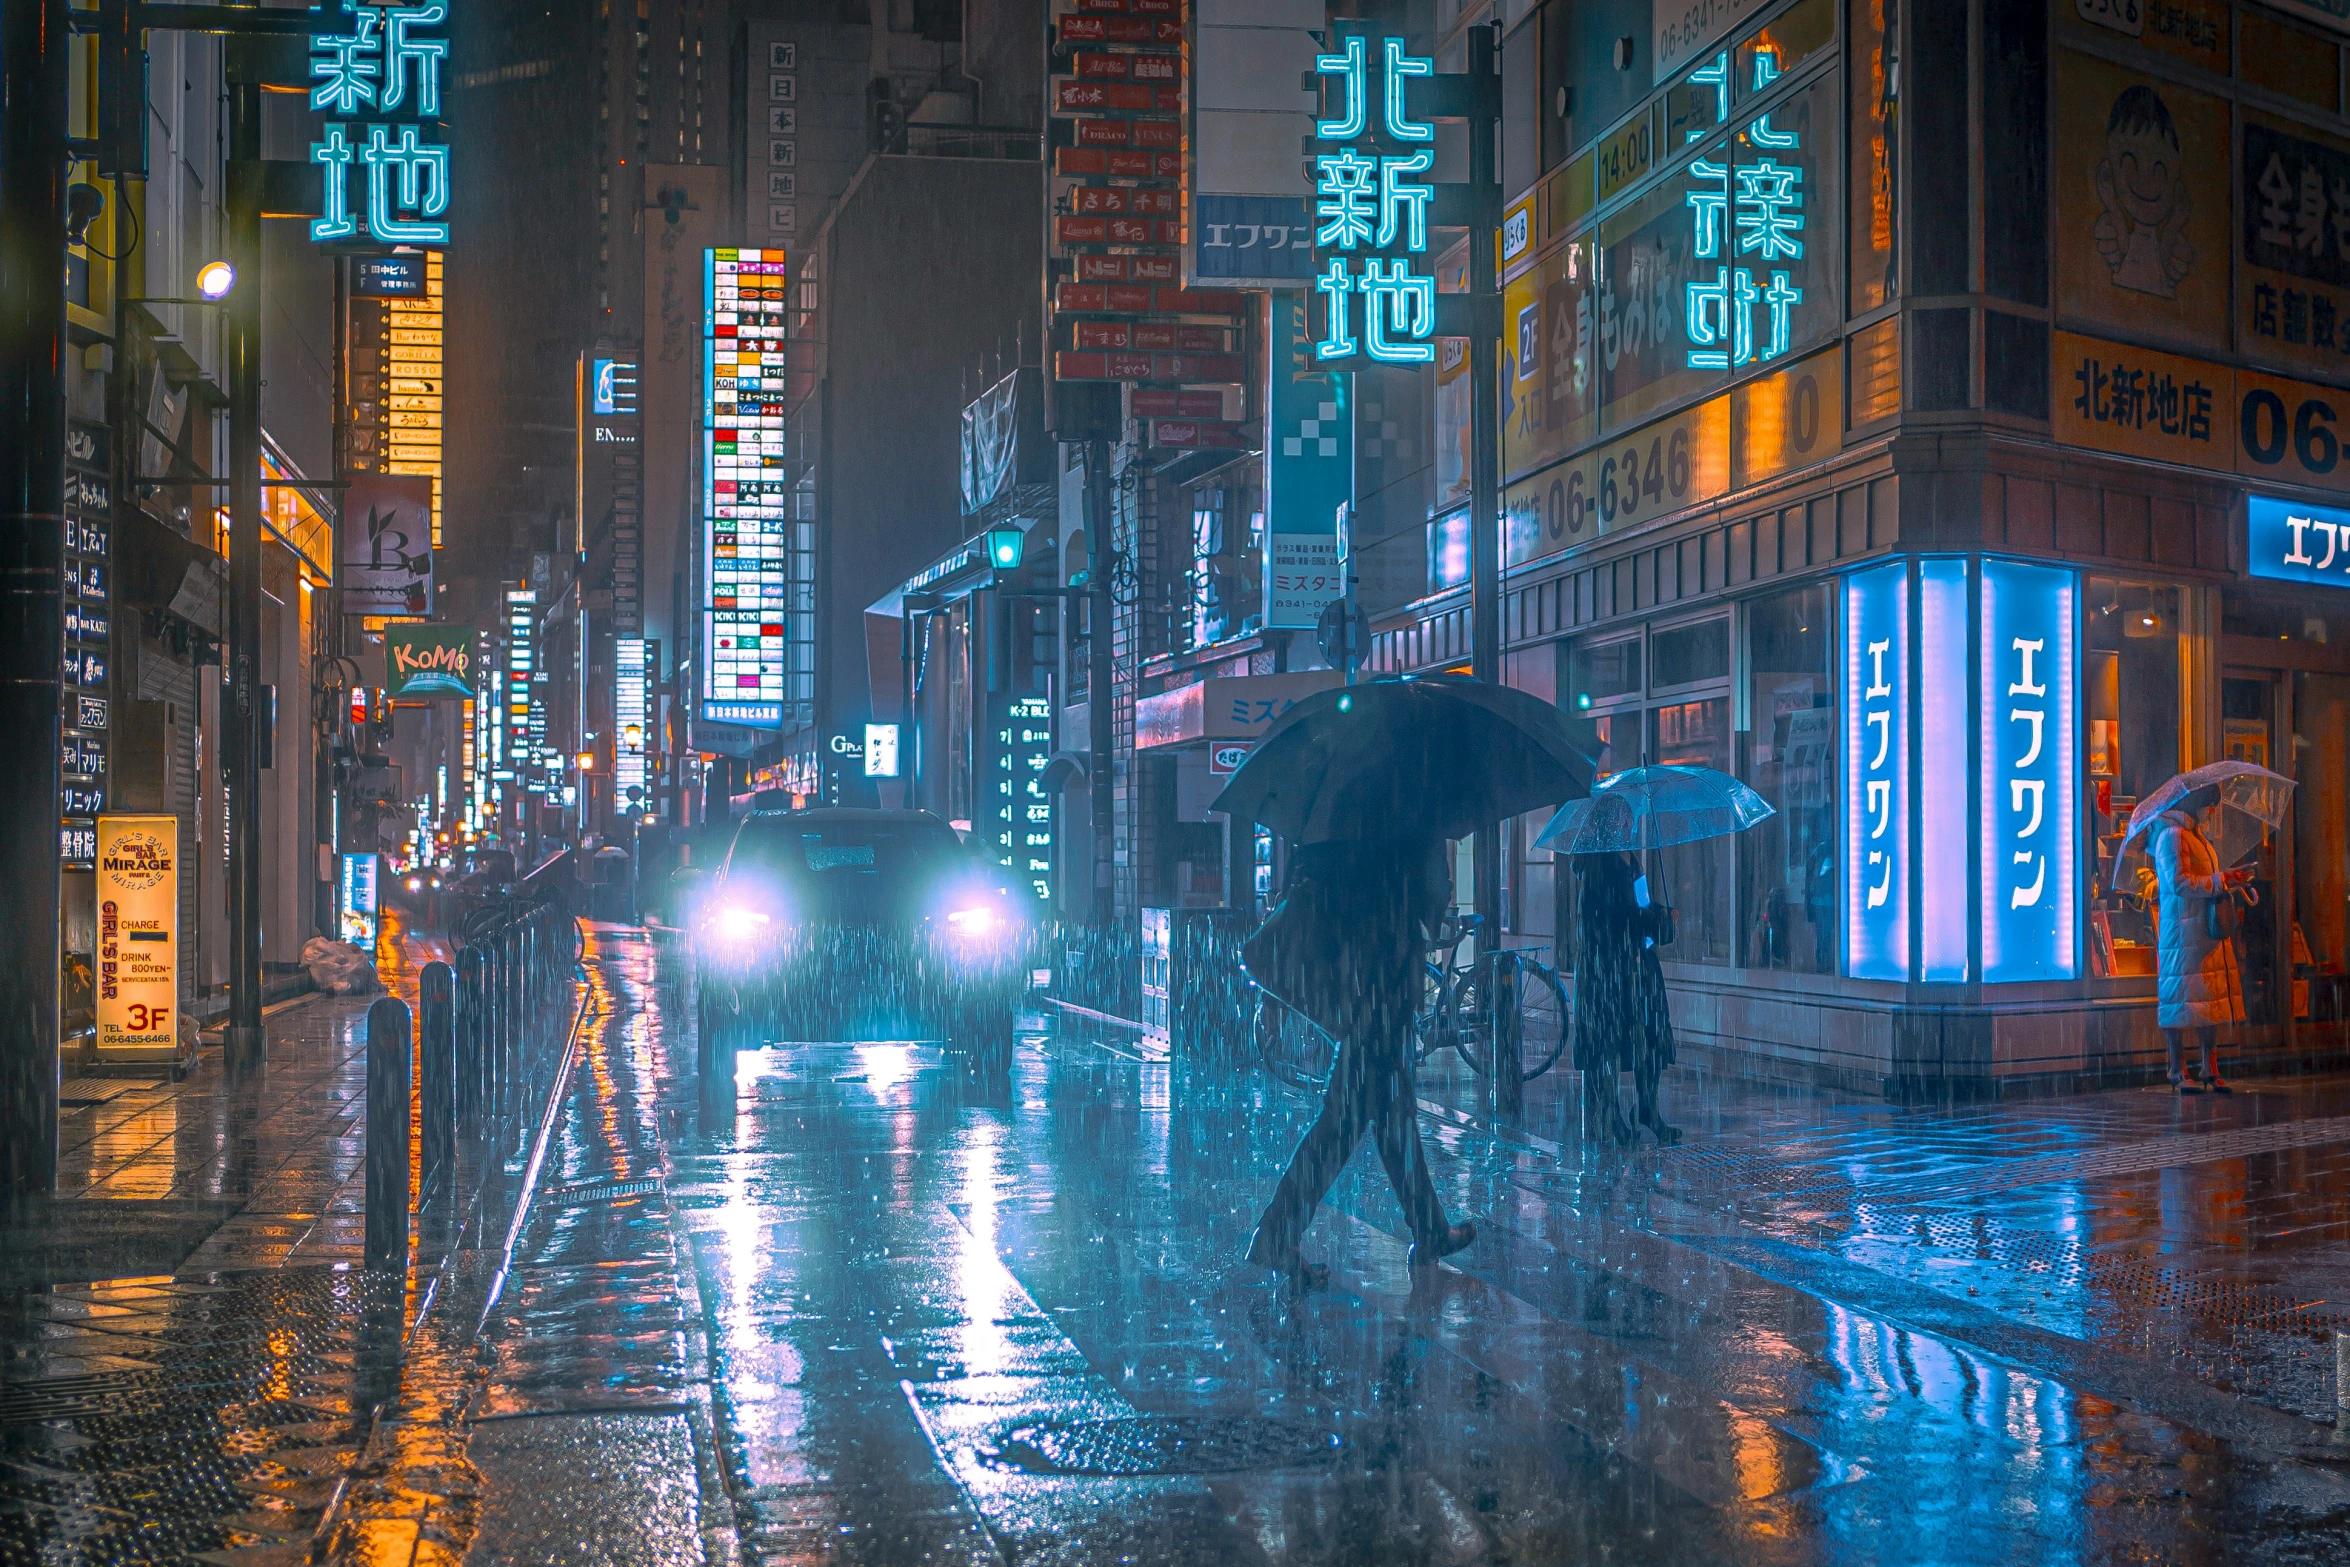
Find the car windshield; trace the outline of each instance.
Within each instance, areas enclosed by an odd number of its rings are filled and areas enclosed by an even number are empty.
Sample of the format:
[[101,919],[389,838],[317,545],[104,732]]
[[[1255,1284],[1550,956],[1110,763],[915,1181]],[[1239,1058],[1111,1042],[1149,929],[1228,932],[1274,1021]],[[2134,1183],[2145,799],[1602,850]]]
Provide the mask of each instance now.
[[909,878],[926,879],[968,863],[957,837],[943,825],[919,822],[808,822],[783,819],[745,824],[729,863],[730,874],[739,867],[781,876],[794,883],[852,878],[894,881]]

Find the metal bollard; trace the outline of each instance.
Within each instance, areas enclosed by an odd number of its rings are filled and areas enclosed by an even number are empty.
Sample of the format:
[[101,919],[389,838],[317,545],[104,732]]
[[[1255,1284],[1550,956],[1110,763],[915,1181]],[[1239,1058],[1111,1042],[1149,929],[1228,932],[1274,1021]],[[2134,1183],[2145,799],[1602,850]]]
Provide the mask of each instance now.
[[2337,1330],[2334,1337],[2336,1372],[2336,1415],[2333,1438],[2338,1442],[2350,1445],[2350,1333]]
[[410,1168],[409,1115],[413,1038],[409,1007],[394,996],[377,1000],[368,1012],[367,1099],[365,1118],[365,1267],[370,1270],[405,1270],[409,1251]]
[[436,1178],[453,1174],[458,1096],[458,1082],[454,1022],[454,972],[448,964],[436,961],[425,966],[420,975],[418,1047],[423,1180],[429,1192]]
[[480,1002],[481,954],[470,946],[459,951],[455,975],[455,996],[454,1039],[458,1108],[461,1119],[469,1122],[479,1117],[483,1101],[485,1063],[482,1050]]

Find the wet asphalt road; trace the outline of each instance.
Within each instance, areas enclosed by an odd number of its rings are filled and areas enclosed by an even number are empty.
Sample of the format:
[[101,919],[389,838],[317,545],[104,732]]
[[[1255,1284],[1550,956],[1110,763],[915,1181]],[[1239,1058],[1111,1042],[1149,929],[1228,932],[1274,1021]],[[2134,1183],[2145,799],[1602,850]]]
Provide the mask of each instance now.
[[[1309,1244],[1333,1266],[1330,1288],[1302,1295],[1238,1262],[1250,1224],[1313,1103],[1254,1074],[1189,1073],[1076,1030],[1025,1035],[1009,1082],[977,1082],[937,1046],[791,1043],[741,1051],[726,1083],[695,1080],[690,982],[680,955],[626,933],[591,940],[592,1015],[543,1197],[489,1338],[494,1369],[477,1413],[639,1422],[528,1441],[517,1426],[475,1425],[472,1460],[487,1478],[469,1561],[526,1560],[573,1528],[545,1481],[608,1497],[645,1487],[648,1524],[576,1553],[593,1559],[791,1562],[2350,1562],[2350,1471],[2330,1444],[2330,1313],[2222,1323],[2197,1213],[2276,1208],[2257,1236],[2234,1234],[2241,1293],[2343,1270],[2342,1126],[2320,1098],[2241,1096],[2231,1121],[2162,1146],[2151,1101],[2117,1097],[2105,1120],[2063,1101],[2040,1139],[2006,1136],[2042,1166],[1973,1163],[1973,1185],[1931,1168],[1904,1210],[1866,1197],[1936,1135],[1963,1145],[1980,1117],[1927,1118],[1686,1084],[1669,1110],[1696,1130],[1684,1154],[1591,1160],[1537,1137],[1504,1141],[1428,1116],[1440,1188],[1484,1233],[1456,1267],[1410,1275],[1394,1202],[1367,1152],[1341,1181]],[[2060,1266],[1951,1244],[1909,1224],[1925,1212],[2093,1253]],[[2165,1309],[2114,1269],[2117,1237],[2207,1282]],[[1823,1145],[1842,1192],[1799,1158]]]

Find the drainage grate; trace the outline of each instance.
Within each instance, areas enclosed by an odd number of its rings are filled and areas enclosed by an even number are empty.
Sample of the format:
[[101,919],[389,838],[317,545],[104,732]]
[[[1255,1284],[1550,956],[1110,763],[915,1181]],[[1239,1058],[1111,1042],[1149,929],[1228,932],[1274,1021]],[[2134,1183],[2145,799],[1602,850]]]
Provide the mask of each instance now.
[[64,1080],[60,1086],[60,1106],[85,1106],[100,1105],[140,1088],[154,1086],[151,1082],[123,1079],[78,1078]]
[[658,1178],[587,1184],[554,1188],[541,1195],[540,1202],[553,1207],[578,1207],[608,1204],[657,1192],[661,1188]]
[[1009,1431],[998,1447],[981,1450],[982,1459],[996,1466],[1037,1474],[1128,1476],[1207,1474],[1278,1469],[1326,1460],[1344,1444],[1336,1433],[1305,1426],[1249,1417],[1140,1417],[1036,1424]]

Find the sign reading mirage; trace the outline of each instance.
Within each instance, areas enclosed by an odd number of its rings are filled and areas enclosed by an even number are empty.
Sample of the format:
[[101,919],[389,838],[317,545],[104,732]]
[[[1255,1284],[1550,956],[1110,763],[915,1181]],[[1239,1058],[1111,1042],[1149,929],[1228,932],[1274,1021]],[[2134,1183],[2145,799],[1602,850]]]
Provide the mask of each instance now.
[[448,146],[423,140],[423,131],[438,125],[441,113],[441,67],[449,52],[447,0],[432,0],[424,5],[360,5],[353,14],[351,34],[312,36],[310,106],[330,115],[323,141],[312,143],[310,160],[323,166],[323,215],[310,223],[312,240],[441,245],[449,240],[450,166]]
[[[1316,156],[1315,242],[1320,269],[1314,285],[1326,302],[1325,327],[1315,349],[1319,361],[1362,356],[1386,364],[1423,364],[1435,361],[1436,279],[1416,266],[1427,250],[1435,134],[1433,122],[1411,119],[1404,96],[1407,79],[1434,75],[1433,59],[1408,55],[1401,37],[1380,38],[1376,68],[1371,61],[1371,40],[1354,34],[1343,38],[1343,53],[1316,56],[1316,72],[1338,77],[1339,118],[1316,121],[1315,137],[1340,149]],[[1359,337],[1352,297],[1362,298]]]

